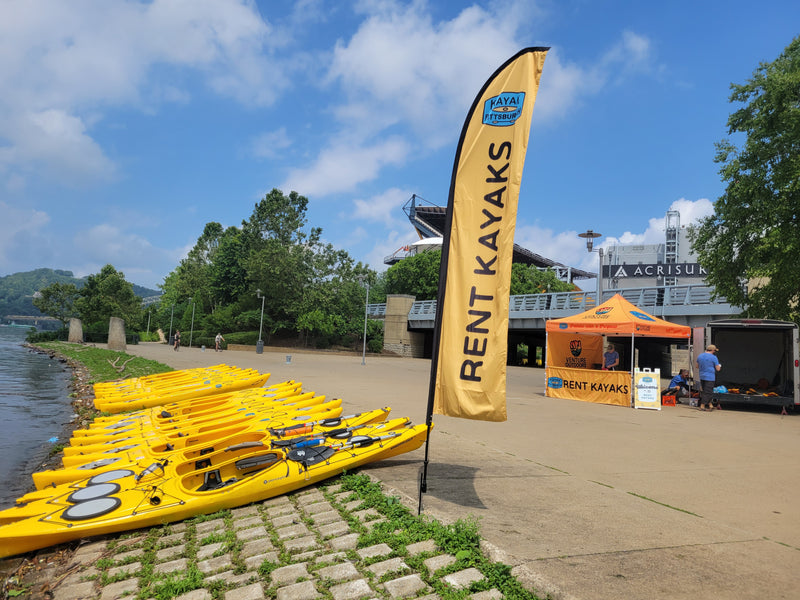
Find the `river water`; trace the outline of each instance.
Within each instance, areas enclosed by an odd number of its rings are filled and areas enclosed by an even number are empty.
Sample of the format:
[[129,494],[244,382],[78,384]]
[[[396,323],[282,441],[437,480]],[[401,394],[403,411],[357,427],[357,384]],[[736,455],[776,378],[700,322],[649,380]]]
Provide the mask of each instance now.
[[[34,352],[22,346],[28,332],[27,328],[0,327],[0,508],[6,508],[12,505],[15,499],[30,490],[32,483],[30,474],[38,469],[53,444],[50,439],[62,435],[65,425],[71,418],[73,413],[68,385],[72,374],[66,365],[46,355]],[[57,443],[65,443],[67,439],[59,439]]]

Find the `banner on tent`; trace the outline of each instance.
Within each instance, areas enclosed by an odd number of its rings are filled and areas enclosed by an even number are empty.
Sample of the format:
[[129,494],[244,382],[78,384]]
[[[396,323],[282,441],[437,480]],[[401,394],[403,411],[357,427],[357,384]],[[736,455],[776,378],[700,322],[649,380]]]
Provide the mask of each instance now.
[[546,370],[546,396],[622,406],[630,406],[630,373],[622,371],[607,371],[552,367],[548,366]]
[[550,366],[584,369],[591,369],[598,368],[602,365],[603,341],[602,336],[591,334],[587,335],[576,334],[561,334],[548,336],[547,343],[547,362]]

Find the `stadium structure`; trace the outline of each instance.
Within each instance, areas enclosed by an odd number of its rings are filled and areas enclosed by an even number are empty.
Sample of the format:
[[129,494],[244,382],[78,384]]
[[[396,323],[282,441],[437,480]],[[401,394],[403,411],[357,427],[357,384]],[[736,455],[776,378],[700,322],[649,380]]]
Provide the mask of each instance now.
[[[402,247],[384,259],[385,264],[392,265],[407,257],[429,249],[441,247],[445,228],[446,208],[434,204],[415,194],[403,205],[403,210],[419,237],[418,241]],[[552,268],[560,280],[572,283],[576,280],[583,279],[594,279],[598,276],[593,273],[565,265],[531,251],[515,243],[513,251],[512,262],[535,266],[540,269]]]

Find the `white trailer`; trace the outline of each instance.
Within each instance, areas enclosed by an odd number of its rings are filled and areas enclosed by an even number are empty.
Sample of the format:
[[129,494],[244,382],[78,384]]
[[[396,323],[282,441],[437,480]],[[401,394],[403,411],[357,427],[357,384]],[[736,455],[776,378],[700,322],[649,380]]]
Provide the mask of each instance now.
[[727,393],[715,393],[714,398],[720,403],[755,404],[779,406],[786,408],[800,406],[800,357],[798,324],[791,322],[757,319],[729,319],[709,322],[705,328],[695,328],[693,332],[693,353],[692,368],[695,382],[699,387],[699,377],[697,373],[696,358],[711,343],[719,348],[717,356],[722,366],[716,377],[716,386],[725,386]]

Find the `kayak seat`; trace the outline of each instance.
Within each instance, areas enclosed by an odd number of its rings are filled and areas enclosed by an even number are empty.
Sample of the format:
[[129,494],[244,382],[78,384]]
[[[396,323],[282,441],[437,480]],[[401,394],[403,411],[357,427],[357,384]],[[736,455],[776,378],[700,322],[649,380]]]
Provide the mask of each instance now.
[[208,491],[216,489],[222,485],[219,469],[215,469],[204,474],[204,482],[198,489],[198,491]]

